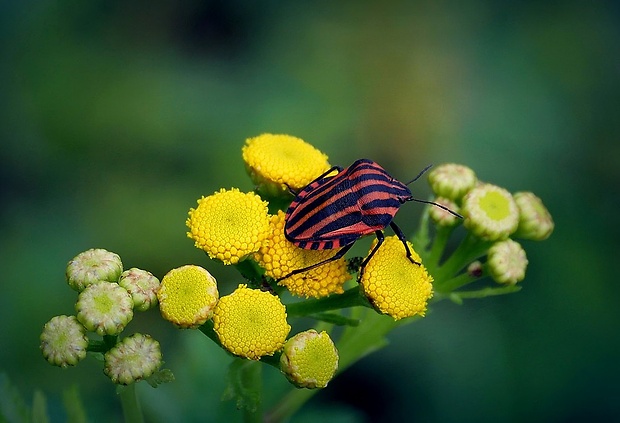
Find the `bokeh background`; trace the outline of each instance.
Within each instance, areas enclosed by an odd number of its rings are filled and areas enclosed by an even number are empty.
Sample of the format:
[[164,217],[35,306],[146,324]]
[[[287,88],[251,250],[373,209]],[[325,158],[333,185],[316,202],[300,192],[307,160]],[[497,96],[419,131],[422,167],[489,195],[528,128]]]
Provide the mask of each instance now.
[[[615,2],[371,1],[108,1],[1,1],[0,6],[0,195],[1,331],[0,366],[28,403],[37,389],[46,394],[52,421],[64,421],[62,391],[77,385],[92,421],[116,421],[122,416],[113,388],[92,358],[67,371],[51,367],[42,358],[38,349],[40,328],[52,315],[73,313],[75,294],[64,284],[64,264],[79,252],[97,246],[120,253],[126,267],[146,268],[160,277],[173,267],[193,262],[207,267],[229,293],[240,281],[235,272],[209,261],[186,237],[184,221],[195,200],[224,186],[252,190],[239,153],[245,139],[267,131],[299,136],[329,154],[331,163],[345,166],[361,156],[375,159],[399,179],[408,180],[428,163],[457,162],[473,167],[481,179],[515,190],[532,190],[540,196],[554,216],[557,231],[544,243],[524,243],[530,263],[522,291],[516,295],[468,302],[461,306],[440,302],[424,320],[392,332],[391,346],[364,359],[333,382],[296,415],[293,421],[449,421],[564,422],[620,420],[620,319],[617,271],[620,164],[620,10]],[[161,341],[167,366],[175,372],[177,381],[154,390],[144,383],[138,386],[148,421],[238,421],[234,403],[220,401],[228,358],[200,333],[175,330],[153,311],[140,316],[127,330],[148,332]],[[415,229],[422,207],[409,203],[395,219],[409,234]],[[282,377],[268,368],[265,376],[270,388],[265,401],[274,401],[286,387]],[[430,194],[425,182],[413,186],[420,198]]]

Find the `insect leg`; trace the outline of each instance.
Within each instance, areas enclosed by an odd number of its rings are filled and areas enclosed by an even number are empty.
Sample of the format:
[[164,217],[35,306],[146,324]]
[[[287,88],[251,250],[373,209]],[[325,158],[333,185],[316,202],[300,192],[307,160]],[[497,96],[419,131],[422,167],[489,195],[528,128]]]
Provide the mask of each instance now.
[[390,224],[391,227],[399,239],[403,244],[405,248],[407,257],[410,261],[414,264],[420,265],[420,263],[416,261],[412,258],[412,256],[411,252],[407,243],[407,240],[404,234],[400,228],[392,221]]
[[381,245],[384,241],[384,235],[382,231],[379,230],[375,231],[375,232],[377,239],[377,243],[369,254],[364,260],[359,268],[363,269],[368,262],[376,252]]
[[278,282],[296,274],[302,273],[308,271],[326,264],[339,259],[343,257],[350,249],[354,243],[349,243],[351,244],[346,245],[340,249],[337,253],[327,259],[324,260],[307,267],[295,270],[285,276],[280,278],[275,281]]

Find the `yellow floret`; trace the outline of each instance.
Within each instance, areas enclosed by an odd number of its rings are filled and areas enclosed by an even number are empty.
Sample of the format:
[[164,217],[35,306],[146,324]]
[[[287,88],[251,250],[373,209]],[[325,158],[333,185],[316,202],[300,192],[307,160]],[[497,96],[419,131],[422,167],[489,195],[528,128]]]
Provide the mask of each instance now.
[[[396,236],[386,237],[383,243],[365,267],[360,283],[365,294],[373,305],[380,311],[391,316],[396,320],[416,315],[424,316],[427,306],[427,302],[432,296],[432,279],[424,266],[413,263],[407,258],[403,244]],[[408,242],[414,261],[421,262],[419,255],[414,251],[412,245]],[[376,239],[372,245],[371,250],[376,244]]]
[[246,144],[242,149],[243,160],[250,175],[254,182],[260,187],[266,188],[271,193],[285,192],[290,188],[294,190],[302,189],[320,175],[329,169],[328,157],[323,153],[301,139],[287,135],[263,134],[256,137],[247,139]]
[[234,355],[256,360],[265,355],[272,355],[282,348],[291,328],[286,319],[286,309],[278,297],[267,292],[249,288],[245,285],[240,285],[234,292],[221,298],[216,305],[213,318],[214,330],[223,346]]
[[[277,279],[285,276],[298,269],[304,268],[329,258],[335,254],[338,250],[306,250],[296,246],[286,239],[284,234],[285,212],[279,211],[277,215],[271,216],[271,230],[268,238],[255,256],[258,263],[264,269],[267,276]],[[346,262],[343,258],[302,273],[294,275],[282,280],[279,284],[285,286],[294,295],[319,298],[335,293],[339,294],[343,292],[343,284],[352,277],[348,272]]]
[[167,320],[182,328],[195,328],[202,325],[213,316],[213,311],[219,295],[215,278],[206,270],[198,266],[186,265],[172,270],[165,275],[161,282],[157,295],[162,316]]
[[257,252],[269,231],[269,219],[267,203],[254,193],[243,193],[234,188],[230,190],[222,189],[210,196],[200,198],[197,209],[190,209],[186,224],[190,230],[187,235],[195,241],[195,246],[207,252],[209,256],[220,260],[225,264],[235,264],[249,254]]

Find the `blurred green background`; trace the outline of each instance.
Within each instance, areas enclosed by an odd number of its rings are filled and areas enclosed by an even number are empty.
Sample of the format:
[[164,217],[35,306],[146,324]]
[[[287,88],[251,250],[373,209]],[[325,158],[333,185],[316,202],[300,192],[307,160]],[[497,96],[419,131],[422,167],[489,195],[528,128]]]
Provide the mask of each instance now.
[[[239,153],[245,139],[267,131],[299,136],[329,154],[331,163],[346,166],[359,157],[374,158],[399,179],[408,180],[428,163],[459,162],[473,167],[480,178],[514,191],[531,190],[541,197],[555,218],[556,232],[544,243],[524,242],[531,263],[520,294],[465,303],[464,307],[440,302],[424,320],[391,333],[391,345],[348,370],[304,407],[292,421],[393,422],[507,421],[564,422],[620,420],[620,321],[618,284],[612,266],[619,255],[617,215],[620,175],[620,9],[612,2],[372,1],[88,1],[47,1],[0,2],[0,115],[1,199],[0,260],[4,272],[0,302],[0,365],[29,403],[36,388],[46,393],[52,421],[63,421],[62,391],[77,384],[93,421],[118,421],[121,412],[112,387],[92,357],[69,371],[50,367],[41,357],[38,338],[43,324],[55,314],[72,314],[75,295],[64,282],[64,264],[85,248],[100,247],[120,253],[126,268],[141,267],[160,277],[173,267],[193,263],[205,266],[219,279],[224,294],[241,282],[235,272],[207,260],[185,236],[184,218],[197,199],[224,186],[252,190]],[[166,365],[176,373],[177,381],[154,390],[144,383],[138,385],[148,421],[237,421],[240,415],[232,402],[220,402],[227,356],[198,332],[174,330],[153,311],[140,316],[127,330],[148,332],[161,341]],[[423,208],[411,203],[400,211],[395,221],[411,234]],[[266,369],[272,402],[287,386],[278,372]],[[420,198],[430,191],[423,181],[413,187]]]

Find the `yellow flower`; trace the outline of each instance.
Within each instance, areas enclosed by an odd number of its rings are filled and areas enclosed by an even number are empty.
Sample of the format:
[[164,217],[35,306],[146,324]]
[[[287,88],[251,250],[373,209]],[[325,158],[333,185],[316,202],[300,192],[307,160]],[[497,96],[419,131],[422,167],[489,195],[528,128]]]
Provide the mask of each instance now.
[[[338,250],[306,250],[296,246],[286,239],[284,234],[285,214],[282,210],[271,217],[271,230],[268,238],[255,256],[258,263],[264,269],[267,276],[277,279],[285,276],[298,269],[304,268],[329,258],[335,254]],[[335,293],[339,294],[343,292],[343,284],[352,277],[348,274],[346,260],[342,258],[305,272],[293,275],[279,282],[279,284],[285,286],[294,295],[319,298]]]
[[223,347],[235,355],[256,360],[265,355],[271,355],[282,348],[291,328],[286,319],[286,309],[278,297],[268,292],[249,288],[245,285],[240,285],[234,292],[221,298],[216,305],[213,318],[214,329]]
[[195,246],[207,252],[210,257],[219,259],[225,264],[235,264],[249,254],[258,251],[269,230],[269,219],[267,203],[254,193],[243,193],[234,188],[230,190],[222,189],[210,196],[200,198],[197,209],[190,209],[186,224],[190,230],[187,235],[195,241]]
[[[414,264],[408,259],[402,242],[395,236],[387,237],[383,243],[367,264],[362,275],[360,283],[365,294],[372,304],[380,311],[391,316],[396,320],[416,315],[424,316],[427,306],[427,302],[432,296],[432,278],[423,265]],[[412,245],[408,242],[414,261],[421,262],[419,255],[414,251]],[[376,244],[376,239],[371,246],[371,252]]]
[[219,295],[215,278],[206,270],[198,266],[192,265],[187,265],[172,270],[165,275],[161,282],[157,295],[162,316],[167,320],[182,328],[195,328],[200,326],[213,316],[213,311]]
[[246,144],[242,149],[242,156],[249,174],[256,185],[271,195],[277,195],[287,191],[289,187],[294,190],[300,190],[330,168],[326,155],[301,139],[287,135],[263,134],[256,137],[247,139]]
[[317,388],[324,388],[333,377],[338,367],[338,352],[333,342],[328,333],[324,331],[319,334],[316,330],[313,329],[297,334],[288,340],[285,345],[280,360],[280,368],[290,382],[299,387],[312,389]]

